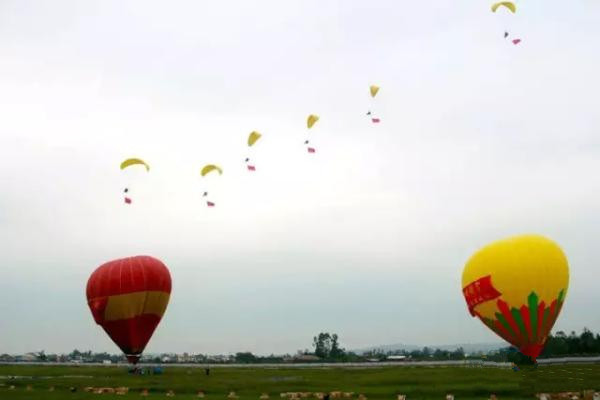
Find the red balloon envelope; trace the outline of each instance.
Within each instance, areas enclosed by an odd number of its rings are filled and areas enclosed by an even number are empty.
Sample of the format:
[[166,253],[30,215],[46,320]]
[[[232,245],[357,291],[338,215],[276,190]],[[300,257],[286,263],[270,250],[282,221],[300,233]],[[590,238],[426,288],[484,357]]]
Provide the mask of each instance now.
[[170,297],[171,287],[171,279],[169,271],[165,265],[157,259],[149,256],[137,256],[107,262],[96,269],[89,278],[86,292],[88,304],[93,315],[95,322],[100,325],[125,354],[131,363],[136,364],[162,317],[166,309]]

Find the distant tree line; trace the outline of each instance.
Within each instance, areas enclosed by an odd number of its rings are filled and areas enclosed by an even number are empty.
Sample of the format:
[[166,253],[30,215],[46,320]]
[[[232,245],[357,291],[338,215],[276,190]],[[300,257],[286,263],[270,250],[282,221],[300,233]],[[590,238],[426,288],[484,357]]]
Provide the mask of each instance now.
[[[239,352],[232,356],[184,355],[183,362],[198,363],[272,363],[295,362],[352,362],[383,361],[392,356],[404,356],[408,360],[460,360],[469,359],[473,360],[506,361],[522,364],[534,363],[528,358],[510,346],[489,353],[477,352],[466,354],[463,348],[450,351],[425,347],[420,350],[401,350],[393,351],[373,350],[360,354],[343,349],[340,344],[338,334],[322,332],[313,337],[312,347],[314,351],[301,350],[294,356],[287,355],[279,356],[274,355],[266,356],[255,355],[250,352]],[[571,356],[600,356],[600,334],[595,334],[585,327],[580,335],[573,331],[568,336],[563,330],[549,336],[540,358],[547,358]],[[113,355],[105,352],[97,353],[75,350],[68,354],[47,354],[44,350],[32,353],[36,361],[47,362],[63,362],[67,361],[96,362],[110,361],[113,363],[126,362],[124,355]],[[174,358],[165,354],[142,360],[155,363],[170,362],[182,362],[180,358]],[[19,357],[12,356],[7,354],[0,354],[0,361],[20,361]]]

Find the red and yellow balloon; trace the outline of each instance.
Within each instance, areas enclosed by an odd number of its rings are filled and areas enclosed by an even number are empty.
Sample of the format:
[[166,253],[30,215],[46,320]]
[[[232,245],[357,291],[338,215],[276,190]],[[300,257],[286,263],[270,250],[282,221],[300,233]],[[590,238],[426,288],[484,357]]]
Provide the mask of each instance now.
[[96,269],[89,278],[86,291],[88,305],[97,324],[101,326],[123,352],[131,363],[136,364],[162,317],[166,309],[171,294],[171,278],[168,268],[159,260],[149,256],[137,256],[107,262]]
[[471,315],[477,317],[489,328],[524,354],[535,360],[542,351],[548,336],[562,308],[567,292],[569,280],[569,271],[567,258],[559,246],[545,237],[536,235],[522,235],[494,242],[481,249],[470,258],[464,267],[462,279],[462,289]]

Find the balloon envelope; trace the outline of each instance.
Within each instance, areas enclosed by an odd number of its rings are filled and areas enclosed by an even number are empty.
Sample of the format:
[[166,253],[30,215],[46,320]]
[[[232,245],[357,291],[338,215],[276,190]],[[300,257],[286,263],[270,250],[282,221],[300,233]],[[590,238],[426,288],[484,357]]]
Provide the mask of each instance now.
[[483,323],[505,340],[516,347],[524,354],[534,359],[538,357],[561,310],[568,289],[569,275],[568,263],[565,255],[557,244],[547,238],[536,235],[523,235],[491,243],[474,254],[465,265],[462,278],[462,289],[471,315],[478,317]]
[[86,293],[88,304],[96,323],[102,327],[113,341],[125,354],[130,362],[134,364],[139,361],[140,356],[165,312],[170,297],[171,287],[171,278],[167,267],[158,259],[148,256],[137,256],[107,262],[96,269],[89,278],[87,285]]

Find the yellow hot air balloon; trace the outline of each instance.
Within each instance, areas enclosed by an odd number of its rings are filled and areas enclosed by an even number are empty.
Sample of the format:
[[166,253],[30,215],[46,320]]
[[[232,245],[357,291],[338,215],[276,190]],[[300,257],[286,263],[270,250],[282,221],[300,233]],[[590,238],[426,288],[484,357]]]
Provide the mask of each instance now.
[[370,88],[370,93],[372,97],[375,97],[380,89],[379,86],[373,85],[371,85]]
[[257,140],[258,141],[261,137],[262,135],[258,132],[256,131],[254,131],[250,133],[248,139],[248,146],[253,146]]
[[148,164],[144,161],[140,159],[136,158],[131,158],[124,160],[120,165],[120,169],[122,170],[130,166],[135,165],[143,165],[146,169],[148,172],[150,168]]
[[491,7],[492,12],[496,12],[499,7],[501,6],[505,7],[511,11],[512,13],[516,13],[516,6],[514,3],[505,1],[504,2],[500,2],[494,3]]
[[471,315],[476,316],[487,326],[505,340],[516,347],[524,354],[534,359],[538,357],[560,312],[567,293],[569,278],[569,271],[567,258],[559,246],[551,240],[539,235],[523,235],[502,240],[489,244],[474,254],[465,265],[462,278],[462,289]]
[[208,164],[203,167],[201,171],[201,176],[205,176],[209,173],[215,171],[217,171],[221,176],[222,172],[222,169],[218,166],[212,164]]
[[312,114],[308,116],[307,121],[307,126],[309,129],[319,120],[319,116]]

